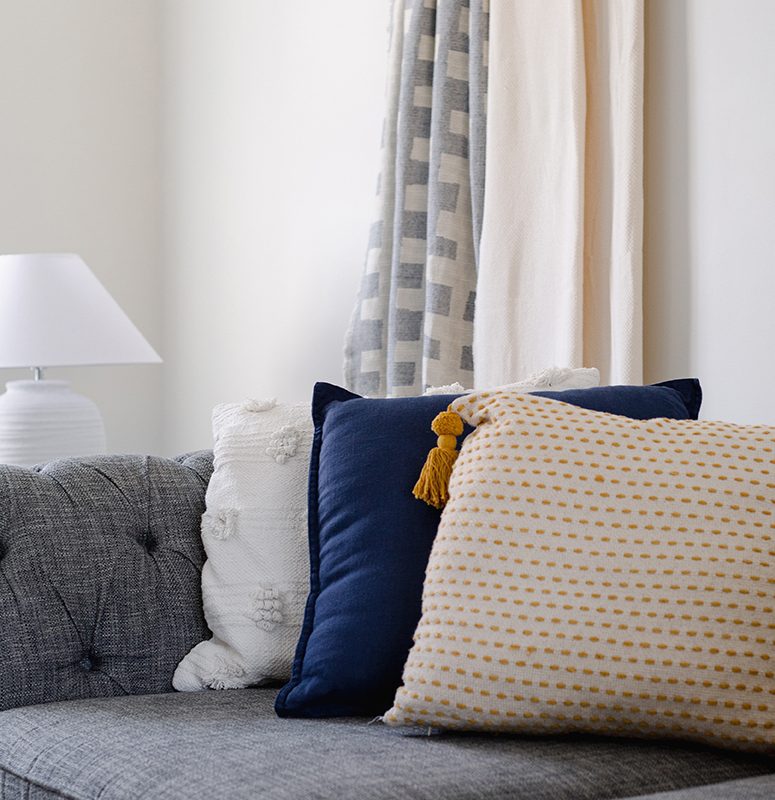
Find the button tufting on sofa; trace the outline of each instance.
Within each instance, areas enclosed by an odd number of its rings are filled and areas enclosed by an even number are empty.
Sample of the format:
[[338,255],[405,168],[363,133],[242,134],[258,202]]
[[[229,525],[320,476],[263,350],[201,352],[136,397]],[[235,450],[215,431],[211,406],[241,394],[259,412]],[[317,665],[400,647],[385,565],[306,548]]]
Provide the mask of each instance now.
[[100,667],[100,660],[94,653],[86,653],[79,662],[78,666],[84,671],[88,672],[99,671]]
[[0,676],[0,709],[64,699],[171,691],[171,679],[178,662],[196,644],[209,636],[201,609],[200,573],[204,558],[200,529],[206,488],[212,469],[212,454],[204,452],[173,460],[141,456],[100,456],[83,459],[65,459],[31,470],[0,464],[0,552],[6,555],[0,571],[0,651],[4,654]]
[[142,542],[146,550],[150,553],[154,552],[157,548],[158,544],[157,540],[153,533],[148,531],[143,535]]

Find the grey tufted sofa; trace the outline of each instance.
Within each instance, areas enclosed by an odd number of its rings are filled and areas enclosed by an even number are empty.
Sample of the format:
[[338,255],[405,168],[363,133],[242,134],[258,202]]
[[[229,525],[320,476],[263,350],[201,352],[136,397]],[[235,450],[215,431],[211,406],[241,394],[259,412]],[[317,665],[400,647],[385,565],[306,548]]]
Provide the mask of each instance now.
[[633,797],[694,800],[775,798],[775,764],[771,758],[715,751],[698,746],[576,737],[405,736],[364,720],[280,720],[273,714],[274,687],[192,694],[173,693],[170,679],[181,656],[208,634],[199,600],[199,574],[204,557],[199,538],[199,522],[212,466],[210,453],[196,453],[173,460],[128,456],[59,461],[33,471],[0,466],[0,797],[4,800],[116,800],[206,798],[366,798],[574,800]]

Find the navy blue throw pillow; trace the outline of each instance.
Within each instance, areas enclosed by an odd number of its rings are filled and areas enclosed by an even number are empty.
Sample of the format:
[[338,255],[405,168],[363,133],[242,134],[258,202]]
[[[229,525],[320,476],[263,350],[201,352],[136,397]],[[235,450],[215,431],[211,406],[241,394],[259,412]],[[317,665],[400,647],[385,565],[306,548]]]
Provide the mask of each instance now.
[[[383,712],[392,702],[421,612],[421,597],[426,566],[441,513],[413,497],[411,491],[429,450],[437,443],[429,423],[457,396],[453,395],[369,400],[327,383],[316,384],[311,407],[315,429],[309,477],[309,533],[311,568],[311,588],[289,683],[280,692],[275,703],[278,715],[292,717],[368,716]],[[688,379],[644,387],[622,386],[535,393],[586,408],[642,419],[662,417],[696,420],[701,402],[699,381]]]

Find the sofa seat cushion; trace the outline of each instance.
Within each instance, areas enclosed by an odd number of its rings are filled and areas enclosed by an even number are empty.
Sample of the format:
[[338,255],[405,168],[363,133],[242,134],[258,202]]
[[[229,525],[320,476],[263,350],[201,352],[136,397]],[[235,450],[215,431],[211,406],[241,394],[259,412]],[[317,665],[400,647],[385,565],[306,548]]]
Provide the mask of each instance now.
[[775,775],[758,776],[718,783],[708,786],[691,787],[674,791],[654,794],[632,798],[628,800],[771,800],[775,795]]
[[269,800],[416,798],[446,800],[491,798],[573,800],[617,798],[735,779],[772,772],[775,762],[762,756],[735,754],[694,746],[593,738],[488,736],[451,733],[431,736],[408,736],[366,719],[297,720],[277,718],[272,710],[275,692],[269,688],[79,700],[15,709],[0,713],[0,797],[4,800],[39,800],[65,797],[74,800],[168,800],[225,797],[235,800],[260,797]]

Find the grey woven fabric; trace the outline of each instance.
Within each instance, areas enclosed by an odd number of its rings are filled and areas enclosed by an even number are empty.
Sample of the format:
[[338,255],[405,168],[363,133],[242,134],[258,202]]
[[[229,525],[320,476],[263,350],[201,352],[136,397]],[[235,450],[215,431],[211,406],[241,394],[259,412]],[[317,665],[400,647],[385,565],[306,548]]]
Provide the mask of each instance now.
[[212,470],[211,453],[198,453],[174,461],[142,456],[114,456],[61,460],[33,470],[0,465],[0,709],[61,699],[170,691],[174,668],[187,651],[209,634],[201,612],[200,570],[204,557],[199,530],[206,486]]
[[23,779],[9,773],[0,771],[0,798],[24,798],[24,800],[50,800],[53,798],[68,798],[69,796],[58,792],[54,792],[42,787],[37,786]]
[[775,796],[775,775],[770,774],[757,777],[719,783],[708,786],[701,786],[669,792],[661,792],[649,795],[641,795],[629,800],[773,800]]
[[397,396],[416,395],[428,386],[457,382],[473,386],[472,340],[476,285],[476,256],[481,230],[484,189],[487,36],[489,28],[488,0],[394,0],[388,71],[387,108],[383,141],[377,220],[372,228],[362,283],[345,346],[345,377],[348,387],[361,394]]
[[530,738],[452,735],[409,737],[365,720],[289,720],[276,718],[272,708],[275,692],[269,688],[102,699],[52,704],[0,712],[0,768],[5,771],[3,800],[37,797],[64,796],[86,800],[170,800],[208,798],[287,800],[322,798],[369,800],[421,798],[425,800],[601,800],[739,778],[772,771],[773,763],[764,758],[670,744],[579,738]]

